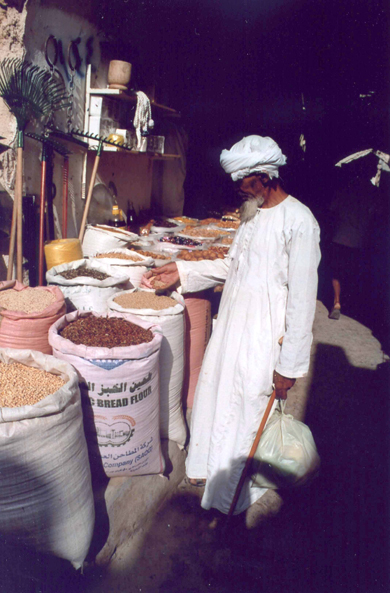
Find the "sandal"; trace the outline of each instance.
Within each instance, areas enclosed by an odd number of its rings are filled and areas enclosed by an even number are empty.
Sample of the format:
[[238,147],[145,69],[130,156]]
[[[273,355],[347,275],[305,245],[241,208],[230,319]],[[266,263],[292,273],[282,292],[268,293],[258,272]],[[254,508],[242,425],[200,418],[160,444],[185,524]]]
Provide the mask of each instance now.
[[204,479],[195,479],[187,478],[187,483],[191,485],[191,486],[200,487],[205,487],[206,483],[206,480]]
[[337,320],[340,318],[341,312],[340,308],[336,308],[334,307],[330,313],[328,317],[329,317],[329,319]]

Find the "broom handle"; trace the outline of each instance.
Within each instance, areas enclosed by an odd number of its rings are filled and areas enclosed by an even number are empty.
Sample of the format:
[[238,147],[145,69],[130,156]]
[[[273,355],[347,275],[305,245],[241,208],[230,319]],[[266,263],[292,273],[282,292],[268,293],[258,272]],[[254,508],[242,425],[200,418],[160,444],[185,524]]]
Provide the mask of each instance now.
[[100,159],[101,151],[104,143],[100,142],[95,159],[89,187],[83,214],[79,235],[79,240],[81,244],[82,244],[86,223],[87,218],[93,191],[95,181]]
[[44,230],[45,208],[46,186],[46,148],[43,143],[42,149],[41,178],[40,208],[39,231],[39,283],[38,281],[39,286],[43,286],[44,274]]
[[62,204],[62,239],[67,238],[68,216],[68,187],[69,165],[69,158],[65,155],[63,163],[63,181]]
[[15,194],[17,197],[17,233],[16,237],[17,255],[17,280],[22,283],[23,281],[23,237],[22,233],[23,213],[22,195],[23,189],[23,142],[21,146],[19,140],[19,145],[17,149],[17,168],[16,179]]
[[15,190],[13,205],[12,219],[11,226],[10,234],[9,253],[9,257],[7,273],[7,280],[13,280],[15,247],[16,231],[17,209],[17,198]]
[[250,466],[252,462],[253,458],[258,446],[259,442],[273,405],[276,395],[275,389],[270,397],[265,411],[258,430],[253,444],[245,464],[240,480],[238,484],[227,516],[228,521],[233,514],[236,506]]

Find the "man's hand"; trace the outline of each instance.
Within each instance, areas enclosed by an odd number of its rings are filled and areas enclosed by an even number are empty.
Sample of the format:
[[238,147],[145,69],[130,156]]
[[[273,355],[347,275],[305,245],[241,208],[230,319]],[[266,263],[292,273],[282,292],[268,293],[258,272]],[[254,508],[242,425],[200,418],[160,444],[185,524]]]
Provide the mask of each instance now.
[[275,383],[276,398],[286,400],[287,398],[287,392],[295,383],[296,379],[287,378],[281,375],[276,371],[274,371],[273,377],[274,385]]
[[[173,290],[177,285],[180,281],[178,269],[176,263],[173,262],[154,269],[146,273],[142,278],[141,283],[141,287],[152,288],[156,288],[153,284],[154,280],[155,280],[164,285],[164,288]],[[162,286],[158,283],[157,288],[162,288]]]

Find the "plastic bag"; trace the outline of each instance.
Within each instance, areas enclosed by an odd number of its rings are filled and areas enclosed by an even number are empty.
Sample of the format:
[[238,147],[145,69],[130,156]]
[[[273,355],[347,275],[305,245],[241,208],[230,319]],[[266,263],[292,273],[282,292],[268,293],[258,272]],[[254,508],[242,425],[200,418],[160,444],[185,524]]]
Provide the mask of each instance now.
[[284,413],[285,404],[281,402],[279,406],[275,411],[265,428],[254,456],[252,480],[254,486],[274,489],[301,486],[307,483],[317,475],[320,467],[320,460],[312,434],[308,426],[289,415]]

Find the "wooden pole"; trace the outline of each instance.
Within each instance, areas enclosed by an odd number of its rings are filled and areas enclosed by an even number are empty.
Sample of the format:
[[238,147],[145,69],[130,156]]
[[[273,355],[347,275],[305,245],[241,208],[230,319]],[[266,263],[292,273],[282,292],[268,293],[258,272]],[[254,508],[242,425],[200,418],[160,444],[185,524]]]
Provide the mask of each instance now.
[[14,275],[14,267],[15,247],[16,231],[17,209],[17,200],[16,189],[15,189],[11,226],[10,235],[9,252],[9,256],[7,274],[7,280],[12,280]]
[[86,223],[94,186],[97,172],[99,164],[101,154],[103,146],[103,142],[100,142],[98,148],[94,164],[87,196],[85,205],[81,224],[79,234],[79,239],[81,244],[82,244]]
[[63,163],[63,180],[62,203],[62,239],[67,238],[68,216],[68,187],[69,165],[69,158],[65,155]]
[[252,447],[250,451],[239,482],[236,489],[229,511],[227,516],[227,520],[225,526],[230,519],[233,514],[239,498],[243,486],[245,481],[251,464],[255,453],[257,449],[259,442],[273,405],[276,395],[275,389],[270,397],[270,398],[263,416]]
[[40,207],[39,234],[39,283],[38,281],[39,286],[43,286],[44,276],[44,239],[45,217],[45,209],[46,187],[46,148],[44,143],[42,146],[41,179]]
[[17,256],[17,270],[16,277],[19,282],[23,282],[23,236],[22,232],[23,214],[23,196],[22,198],[23,190],[23,132],[19,132],[20,139],[19,137],[17,152],[17,170],[16,174],[15,197],[17,200],[17,232],[16,236]]

